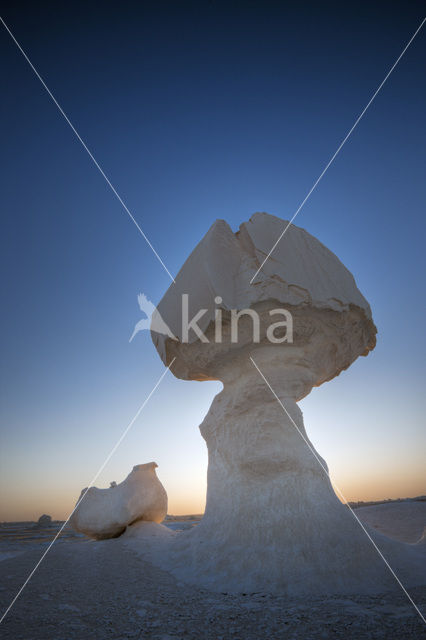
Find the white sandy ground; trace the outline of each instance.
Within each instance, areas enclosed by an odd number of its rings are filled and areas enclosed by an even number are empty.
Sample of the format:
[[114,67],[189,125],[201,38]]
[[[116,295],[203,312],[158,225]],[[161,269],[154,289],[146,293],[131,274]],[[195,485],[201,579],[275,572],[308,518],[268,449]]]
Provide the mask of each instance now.
[[[205,638],[209,640],[283,638],[290,640],[343,639],[371,639],[414,640],[426,638],[426,628],[402,591],[369,596],[346,596],[298,598],[278,597],[260,593],[241,595],[218,594],[180,583],[169,574],[144,561],[126,545],[125,538],[98,542],[84,541],[65,542],[54,546],[0,627],[0,637],[7,639],[44,640],[123,640],[127,638],[161,640],[180,639],[199,640]],[[373,513],[377,524],[388,527],[388,534],[417,537],[419,513],[426,515],[426,503],[399,503],[390,511],[390,505],[380,505],[356,510],[365,522]],[[0,606],[4,610],[40,557],[40,550],[33,550],[14,558],[4,560],[0,565],[2,572],[2,586],[0,592]],[[426,615],[426,587],[416,587],[409,590],[411,597]],[[405,518],[404,526],[398,520],[397,515]]]
[[416,543],[421,538],[426,525],[426,501],[406,501],[402,502],[393,502],[357,508],[356,513],[361,520],[383,534],[397,540],[408,543]]

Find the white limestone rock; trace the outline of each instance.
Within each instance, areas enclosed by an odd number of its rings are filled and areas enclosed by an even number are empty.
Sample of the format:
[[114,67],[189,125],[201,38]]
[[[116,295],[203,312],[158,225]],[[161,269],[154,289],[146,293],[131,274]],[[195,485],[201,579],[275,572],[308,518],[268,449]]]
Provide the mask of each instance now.
[[124,481],[107,489],[100,489],[96,487],[91,487],[83,498],[86,488],[80,494],[81,503],[77,507],[70,520],[71,526],[76,530],[98,540],[116,537],[122,534],[127,526],[137,521],[142,520],[160,523],[165,517],[167,513],[167,495],[163,486],[157,477],[155,470],[158,465],[154,462],[135,466],[132,471]]
[[[352,275],[334,254],[304,229],[291,225],[251,285],[251,279],[288,222],[266,213],[255,213],[235,234],[224,220],[217,220],[199,243],[181,268],[176,278],[158,305],[157,311],[179,341],[174,340],[151,329],[152,338],[162,360],[167,365],[177,356],[172,372],[182,379],[221,379],[221,371],[227,360],[234,359],[237,351],[247,358],[252,344],[251,321],[247,316],[239,322],[244,334],[244,324],[249,330],[238,340],[238,349],[229,342],[229,310],[253,308],[262,316],[261,342],[265,342],[267,311],[277,307],[285,307],[300,319],[295,325],[296,337],[314,331],[323,314],[326,323],[333,322],[341,327],[342,342],[346,340],[353,326],[357,334],[357,341],[341,360],[337,360],[326,377],[314,384],[319,384],[337,375],[360,355],[366,355],[375,345],[376,328],[372,321],[370,306],[358,289]],[[197,314],[200,309],[208,309],[197,324],[213,341],[215,309],[224,309],[224,346],[200,344],[194,331],[189,332],[189,344],[182,344],[182,294],[188,294],[189,318]],[[223,299],[218,305],[214,300],[217,296]],[[190,348],[194,342],[197,348],[195,352]]]
[[[136,527],[131,536],[141,535],[141,549],[150,538],[150,559],[182,579],[214,590],[251,593],[258,591],[290,594],[367,593],[399,587],[351,511],[339,501],[332,488],[325,462],[316,452],[305,431],[302,413],[297,404],[310,390],[337,375],[358,357],[374,349],[376,332],[369,305],[356,286],[354,278],[335,255],[303,229],[291,226],[252,284],[251,279],[287,223],[265,213],[257,213],[234,234],[226,222],[217,220],[189,257],[157,308],[177,341],[150,331],[158,352],[167,366],[176,357],[171,370],[176,377],[195,380],[221,379],[224,389],[216,396],[200,428],[209,455],[206,512],[200,524],[192,530],[165,537],[159,528]],[[419,568],[419,545],[408,545],[380,537],[390,563],[394,562],[406,586],[419,584],[426,579]],[[230,340],[229,323],[224,323],[222,343],[215,341],[214,315],[216,306],[221,306],[226,321],[231,309],[255,308],[261,319],[261,340],[254,343],[250,317],[241,320],[237,343]],[[266,326],[270,309],[282,306],[292,312],[294,327],[293,343],[271,344],[266,338]],[[209,309],[197,324],[204,330],[208,344],[190,334],[188,344],[182,340],[182,298],[183,293],[188,293],[190,319],[201,309]],[[281,401],[282,407],[250,359],[254,360]],[[215,296],[221,296],[223,303],[215,304]]]
[[[199,428],[208,448],[207,498],[205,514],[199,525],[174,537],[167,547],[162,546],[156,560],[161,567],[172,572],[178,579],[214,590],[238,593],[269,592],[297,596],[305,594],[374,593],[400,588],[348,507],[342,504],[335,494],[328,475],[326,462],[316,451],[305,430],[302,413],[294,398],[311,387],[309,370],[301,366],[283,363],[279,346],[254,350],[253,357],[285,407],[287,415],[250,361],[229,366],[223,390],[214,398],[212,406]],[[370,534],[406,586],[425,584],[424,558],[414,546],[390,540],[370,530]]]
[[44,514],[39,517],[38,521],[35,526],[37,528],[41,528],[48,527],[52,525],[52,519],[50,515]]

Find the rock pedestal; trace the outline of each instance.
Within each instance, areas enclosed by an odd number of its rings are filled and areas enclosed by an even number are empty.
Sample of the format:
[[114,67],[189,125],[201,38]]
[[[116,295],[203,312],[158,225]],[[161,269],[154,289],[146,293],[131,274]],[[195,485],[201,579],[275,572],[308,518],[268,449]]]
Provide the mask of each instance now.
[[347,507],[338,500],[330,483],[326,464],[309,441],[304,427],[302,413],[295,401],[310,390],[311,373],[307,367],[283,364],[280,347],[266,347],[253,351],[253,358],[281,401],[285,412],[250,360],[243,370],[230,368],[222,391],[216,396],[200,430],[208,449],[208,482],[206,511],[201,523],[192,531],[176,540],[168,561],[180,577],[222,590],[245,592],[262,591],[287,592],[291,594],[312,593],[367,592],[390,586],[392,579],[373,547]]

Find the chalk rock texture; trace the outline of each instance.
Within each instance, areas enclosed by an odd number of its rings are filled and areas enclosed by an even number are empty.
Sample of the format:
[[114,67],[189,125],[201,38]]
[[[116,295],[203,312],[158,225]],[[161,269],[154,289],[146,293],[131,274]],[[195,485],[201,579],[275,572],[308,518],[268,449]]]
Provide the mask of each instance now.
[[[271,309],[284,307],[299,317],[295,325],[295,345],[301,344],[323,329],[316,327],[322,317],[338,336],[323,347],[331,353],[337,341],[338,353],[325,378],[319,378],[315,385],[337,375],[360,355],[366,355],[375,345],[376,329],[372,321],[370,306],[358,289],[352,275],[334,254],[304,229],[291,225],[252,283],[250,283],[264,259],[288,223],[267,213],[256,213],[234,233],[224,219],[216,221],[188,258],[156,309],[179,342],[152,331],[153,341],[164,363],[168,365],[174,356],[178,357],[172,371],[178,377],[186,379],[222,379],[222,368],[238,354],[247,360],[253,342],[250,317],[245,316],[240,321],[240,336],[237,346],[230,344],[229,310],[252,308],[261,315],[261,343],[266,342],[266,321],[271,322],[268,314]],[[223,345],[202,345],[202,351],[190,349],[194,342],[198,348],[200,342],[195,332],[190,329],[187,344],[182,344],[182,294],[188,294],[188,315],[191,320],[202,308],[207,310],[197,323],[211,341],[215,337],[213,324],[217,308],[223,310]],[[219,297],[223,300],[219,303],[214,301]]]
[[165,517],[167,513],[167,495],[163,486],[157,477],[155,469],[158,465],[154,462],[135,466],[132,471],[124,481],[107,489],[100,489],[96,487],[91,487],[83,498],[86,489],[82,490],[77,507],[70,520],[71,526],[76,530],[98,540],[116,537],[122,534],[127,526],[137,521],[142,520],[160,523]]
[[[168,539],[157,555],[157,562],[180,578],[215,590],[249,592],[263,591],[305,594],[382,591],[393,586],[394,579],[349,509],[340,502],[332,489],[326,464],[307,437],[298,403],[311,389],[336,376],[360,356],[374,349],[376,332],[369,305],[357,288],[354,278],[334,254],[303,229],[291,226],[251,285],[250,281],[287,223],[266,213],[257,213],[234,234],[226,222],[216,221],[192,253],[157,308],[178,341],[152,332],[153,341],[165,365],[176,359],[170,370],[179,378],[195,380],[221,379],[224,388],[216,397],[200,428],[209,452],[206,512],[199,526]],[[293,318],[293,340],[273,345],[266,335],[270,311],[281,306],[290,311]],[[404,543],[389,541],[388,550],[401,571],[401,580],[413,585],[420,581],[418,561]],[[208,309],[197,322],[209,342],[190,332],[188,343],[182,339],[182,294],[188,294],[190,319],[202,309]],[[232,342],[229,318],[231,310],[254,309],[260,314],[260,341],[253,341],[252,318],[246,315],[240,318],[238,339]],[[223,316],[222,341],[217,342],[214,318],[219,307]]]
[[[282,407],[249,360],[244,368],[238,363],[224,383],[224,388],[216,397],[200,428],[208,449],[207,501],[205,514],[198,527],[173,538],[168,554],[162,553],[167,562],[162,565],[182,580],[218,591],[287,593],[291,595],[345,593],[375,593],[399,588],[393,577],[348,507],[342,504],[335,494],[328,476],[326,463],[316,451],[305,431],[302,413],[295,400],[309,384],[309,370],[299,365],[283,364],[279,346],[254,350],[253,358],[281,401]],[[418,585],[425,581],[424,565],[413,547],[375,535],[370,529],[371,535],[405,585]]]

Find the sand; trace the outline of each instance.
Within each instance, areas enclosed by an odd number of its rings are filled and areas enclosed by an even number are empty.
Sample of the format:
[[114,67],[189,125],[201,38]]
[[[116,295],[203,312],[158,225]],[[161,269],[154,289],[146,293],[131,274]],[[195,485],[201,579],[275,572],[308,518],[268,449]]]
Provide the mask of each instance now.
[[[424,624],[402,591],[371,596],[351,596],[292,598],[272,596],[260,593],[234,596],[214,593],[179,583],[172,576],[144,561],[125,545],[124,538],[97,542],[80,539],[62,542],[54,546],[0,627],[1,637],[12,640],[84,640],[88,639],[123,640],[127,638],[161,640],[180,639],[190,640],[265,639],[311,640],[322,639],[361,639],[417,640],[426,637]],[[40,557],[40,548],[3,561],[0,565],[3,578],[0,593],[1,610],[6,608]],[[426,587],[410,588],[410,596],[426,614]],[[376,510],[376,520],[381,508],[367,507],[356,511]],[[401,503],[400,513],[410,511]]]
[[[231,596],[195,589],[176,582],[170,575],[142,561],[118,540],[61,545],[53,549],[3,623],[1,629],[3,638],[44,640],[149,638],[163,640],[174,638],[197,640],[201,638],[216,640],[231,638],[246,640],[265,638],[313,639],[338,638],[384,638],[403,640],[425,638],[423,623],[402,592],[374,597],[348,597],[292,599],[262,595]],[[0,601],[2,608],[6,606],[38,559],[39,553],[30,552],[2,563],[3,574],[7,579],[7,588],[2,589]],[[410,591],[417,604],[426,607],[426,589],[417,588]]]
[[401,502],[393,502],[357,508],[356,513],[363,522],[373,527],[378,531],[391,538],[408,543],[416,543],[421,537],[426,526],[426,501],[405,501]]

